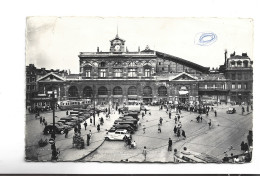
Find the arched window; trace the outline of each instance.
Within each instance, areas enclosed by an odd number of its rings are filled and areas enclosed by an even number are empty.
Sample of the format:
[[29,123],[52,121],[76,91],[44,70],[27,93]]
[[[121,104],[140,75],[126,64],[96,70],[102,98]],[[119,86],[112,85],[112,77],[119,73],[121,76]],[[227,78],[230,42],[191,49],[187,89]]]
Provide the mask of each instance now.
[[165,86],[161,86],[158,88],[158,92],[159,96],[167,96],[167,88]]
[[243,60],[244,67],[248,67],[248,61],[246,59],[244,62]]
[[92,67],[89,65],[88,65],[84,67],[85,76],[87,77],[91,77],[91,73]]
[[114,88],[113,91],[113,95],[122,95],[122,93],[123,95],[122,88],[118,86]]
[[237,63],[237,67],[241,67],[242,65],[242,61],[238,60]]
[[78,97],[78,90],[76,86],[71,86],[68,91],[69,98],[70,97]]
[[98,91],[98,95],[108,95],[108,91],[106,87],[103,86],[99,88]]
[[146,77],[150,77],[151,75],[151,67],[147,65],[146,65],[142,68],[144,68],[144,76]]
[[128,88],[128,95],[137,95],[137,88],[134,86],[132,86]]
[[147,86],[143,88],[143,95],[146,96],[152,96],[152,88],[149,86]]
[[93,95],[93,91],[91,87],[87,86],[83,89],[83,97],[92,97]]

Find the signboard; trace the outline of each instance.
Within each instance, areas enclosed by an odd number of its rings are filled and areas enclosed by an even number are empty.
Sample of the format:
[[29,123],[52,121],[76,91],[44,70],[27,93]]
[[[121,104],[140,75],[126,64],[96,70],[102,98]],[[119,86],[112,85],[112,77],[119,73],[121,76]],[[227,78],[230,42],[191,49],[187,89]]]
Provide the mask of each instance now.
[[51,145],[55,144],[55,140],[52,138],[49,139],[49,144],[51,144]]

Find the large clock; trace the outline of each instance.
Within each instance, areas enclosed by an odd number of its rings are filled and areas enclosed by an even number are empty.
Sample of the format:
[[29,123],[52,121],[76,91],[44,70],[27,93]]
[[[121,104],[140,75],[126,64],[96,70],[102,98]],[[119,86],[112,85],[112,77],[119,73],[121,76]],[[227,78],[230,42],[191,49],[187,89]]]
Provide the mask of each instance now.
[[115,45],[115,51],[119,51],[120,49],[120,45]]

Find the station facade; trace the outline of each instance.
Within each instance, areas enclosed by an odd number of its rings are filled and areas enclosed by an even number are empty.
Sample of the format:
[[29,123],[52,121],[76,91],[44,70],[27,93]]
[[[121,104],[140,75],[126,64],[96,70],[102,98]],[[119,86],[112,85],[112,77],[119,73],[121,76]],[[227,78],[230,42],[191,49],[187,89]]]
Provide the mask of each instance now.
[[38,90],[38,94],[45,94],[51,90],[56,90],[59,101],[68,100],[86,99],[91,102],[95,101],[98,104],[105,104],[139,102],[147,103],[160,102],[172,102],[191,103],[193,104],[209,100],[211,101],[228,103],[232,101],[249,101],[252,96],[252,85],[253,81],[252,76],[252,62],[248,56],[244,53],[240,56],[233,54],[228,59],[225,52],[225,63],[221,66],[219,70],[212,70],[208,67],[204,67],[198,64],[161,52],[152,50],[147,46],[144,51],[129,52],[125,45],[125,41],[117,35],[114,39],[110,41],[110,52],[101,52],[98,47],[96,52],[80,52],[78,56],[79,58],[79,74],[58,75],[52,72],[41,77],[37,80]]

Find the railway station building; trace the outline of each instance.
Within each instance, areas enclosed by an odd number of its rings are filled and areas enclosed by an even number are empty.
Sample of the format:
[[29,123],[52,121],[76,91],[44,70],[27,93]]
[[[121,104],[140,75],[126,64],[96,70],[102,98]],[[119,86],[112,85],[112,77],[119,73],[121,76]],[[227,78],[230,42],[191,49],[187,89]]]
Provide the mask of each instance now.
[[56,90],[59,101],[85,99],[91,102],[95,101],[98,104],[106,104],[138,102],[148,103],[165,102],[173,103],[177,102],[193,104],[208,100],[218,102],[228,103],[235,101],[238,103],[250,101],[252,99],[253,69],[252,67],[253,63],[246,53],[239,55],[231,54],[228,59],[226,51],[223,58],[224,64],[218,69],[212,70],[208,67],[205,67],[193,62],[161,52],[152,50],[147,46],[142,52],[139,48],[137,52],[129,52],[125,44],[125,40],[116,35],[116,37],[110,41],[110,51],[106,52],[101,52],[98,47],[96,52],[80,52],[78,56],[79,58],[79,74],[59,74],[52,72],[46,74],[37,79],[37,88],[39,94],[45,94],[51,90]]

